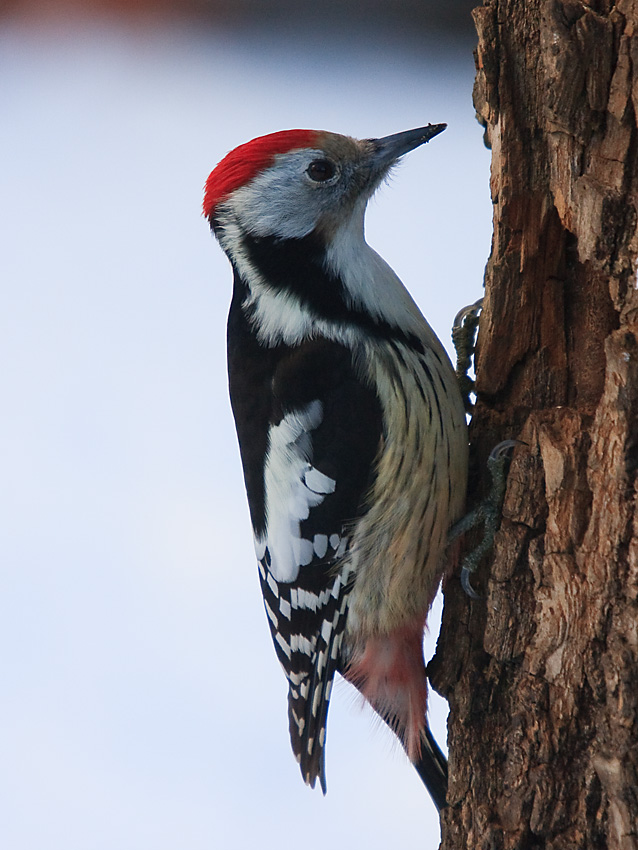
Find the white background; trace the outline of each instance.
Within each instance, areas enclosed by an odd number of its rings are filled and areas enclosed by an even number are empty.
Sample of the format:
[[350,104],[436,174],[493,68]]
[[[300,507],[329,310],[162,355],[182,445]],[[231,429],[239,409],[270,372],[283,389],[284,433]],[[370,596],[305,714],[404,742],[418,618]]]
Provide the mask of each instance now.
[[[301,847],[308,850],[438,846],[438,822],[428,795],[398,747],[343,682],[333,693],[327,741],[328,796],[304,787],[288,743],[285,682],[272,648],[261,601],[225,376],[225,319],[231,292],[231,272],[201,216],[202,186],[210,170],[229,149],[259,134],[291,127],[326,129],[362,137],[385,135],[431,122],[448,122],[447,132],[410,155],[370,205],[367,239],[396,269],[445,343],[455,312],[479,296],[490,243],[489,160],[471,103],[472,51],[373,34],[220,32],[171,28],[127,30],[96,24],[38,31],[8,24],[0,36],[0,476],[0,846],[9,850],[185,850]],[[445,713],[440,701],[432,720],[438,739],[445,740]]]

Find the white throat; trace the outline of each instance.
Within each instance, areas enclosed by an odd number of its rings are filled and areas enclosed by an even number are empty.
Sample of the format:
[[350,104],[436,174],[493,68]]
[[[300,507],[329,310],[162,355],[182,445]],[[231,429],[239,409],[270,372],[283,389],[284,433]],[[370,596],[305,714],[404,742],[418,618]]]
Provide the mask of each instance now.
[[434,334],[411,296],[394,271],[382,257],[367,244],[364,233],[365,202],[355,208],[352,215],[334,234],[327,246],[326,257],[326,269],[340,278],[353,307],[367,312],[375,318],[413,334],[421,340],[425,335],[429,344]]

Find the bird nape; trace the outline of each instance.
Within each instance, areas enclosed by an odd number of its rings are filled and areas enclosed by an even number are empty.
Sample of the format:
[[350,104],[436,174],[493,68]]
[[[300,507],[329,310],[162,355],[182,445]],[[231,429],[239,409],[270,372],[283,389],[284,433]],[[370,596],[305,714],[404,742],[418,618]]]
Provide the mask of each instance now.
[[448,769],[426,723],[427,687],[422,645],[426,617],[441,579],[448,528],[462,515],[466,488],[468,446],[464,406],[453,369],[443,347],[394,271],[364,240],[364,218],[367,202],[399,158],[438,135],[446,126],[439,123],[377,139],[360,140],[325,131],[289,130],[262,136],[231,151],[215,168],[206,182],[204,212],[233,269],[234,283],[227,338],[230,395],[240,448],[264,603],[276,652],[288,681],[288,711],[292,747],[306,783],[326,788],[324,757],[327,713],[333,679],[337,671],[352,683],[397,735],[439,809],[445,802]]

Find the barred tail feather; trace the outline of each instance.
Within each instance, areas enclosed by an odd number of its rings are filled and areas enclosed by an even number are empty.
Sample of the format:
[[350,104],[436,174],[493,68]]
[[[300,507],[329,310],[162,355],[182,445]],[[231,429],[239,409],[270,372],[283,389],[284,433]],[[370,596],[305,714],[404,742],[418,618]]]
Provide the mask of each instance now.
[[313,696],[307,700],[296,699],[289,692],[289,723],[291,744],[295,757],[299,763],[303,779],[313,789],[318,778],[324,795],[327,790],[325,774],[325,741],[327,717],[332,680],[332,676],[329,681],[323,680],[321,689],[316,692],[318,697],[317,713],[313,715],[311,709]]
[[[327,790],[325,774],[325,747],[327,716],[332,687],[337,667],[342,634],[337,632],[331,623],[328,628],[323,628],[313,660],[313,671],[311,677],[306,678],[299,689],[289,687],[289,723],[292,749],[299,763],[304,781],[313,788],[318,778],[324,795]],[[334,624],[338,624],[338,611]]]

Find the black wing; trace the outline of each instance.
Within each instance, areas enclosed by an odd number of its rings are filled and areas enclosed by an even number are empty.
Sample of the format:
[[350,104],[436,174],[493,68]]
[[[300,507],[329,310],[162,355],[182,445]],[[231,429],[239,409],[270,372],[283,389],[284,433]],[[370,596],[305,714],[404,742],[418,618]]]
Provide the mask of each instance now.
[[[364,511],[382,435],[382,412],[376,393],[357,375],[350,350],[328,340],[312,340],[292,349],[284,347],[255,359],[248,375],[245,357],[237,357],[231,370],[231,391],[253,523],[264,602],[277,654],[289,680],[289,712],[291,743],[306,782],[313,786],[318,777],[325,793],[324,751],[326,718],[333,678],[340,662],[340,650],[347,614],[347,598],[352,578],[343,562],[352,526]],[[261,373],[261,390],[255,384],[255,373]],[[263,404],[264,393],[269,400],[268,411]]]

